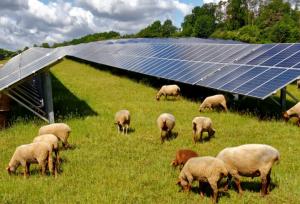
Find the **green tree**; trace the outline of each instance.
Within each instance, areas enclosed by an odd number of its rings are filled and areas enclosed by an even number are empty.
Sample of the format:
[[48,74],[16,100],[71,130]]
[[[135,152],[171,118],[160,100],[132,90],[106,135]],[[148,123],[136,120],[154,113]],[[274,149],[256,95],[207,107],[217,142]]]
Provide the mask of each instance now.
[[227,11],[227,17],[226,22],[228,31],[229,30],[236,30],[246,25],[247,23],[248,6],[246,0],[228,0]]
[[161,29],[161,33],[162,31],[161,36],[164,37],[170,37],[174,35],[176,33],[177,29],[173,24],[171,20],[166,20],[162,26]]
[[197,19],[194,26],[193,32],[192,36],[193,35],[194,37],[207,38],[214,32],[215,28],[215,20],[213,17],[206,15],[199,15]]
[[137,37],[151,38],[152,37],[162,37],[162,31],[161,33],[162,28],[161,23],[160,21],[156,21],[154,22],[150,25],[147,27],[143,29],[138,33],[137,32]]

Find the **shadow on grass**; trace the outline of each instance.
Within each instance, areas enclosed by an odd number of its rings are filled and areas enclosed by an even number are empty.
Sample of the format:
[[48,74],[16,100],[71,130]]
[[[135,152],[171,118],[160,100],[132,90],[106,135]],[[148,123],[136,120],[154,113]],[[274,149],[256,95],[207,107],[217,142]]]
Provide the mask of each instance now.
[[[197,194],[199,194],[200,199],[201,198],[200,193],[201,190],[206,198],[207,197],[211,199],[213,192],[208,182],[202,182],[202,184],[200,185],[202,185],[201,189],[198,187],[193,186],[191,189],[191,192]],[[222,197],[226,197],[229,198],[230,196],[231,195],[227,192],[226,192],[221,188],[219,188],[218,197],[218,202]]]
[[[80,99],[75,95],[66,87],[65,87],[61,81],[52,74],[51,73],[52,85],[52,89],[53,101],[55,122],[62,121],[69,118],[83,118],[89,116],[93,116],[98,115],[85,101]],[[32,120],[36,118],[34,114],[21,106],[16,102],[12,100],[11,109],[8,117],[9,119],[8,123],[10,127],[11,125],[18,120],[25,121]]]
[[[144,84],[153,88],[159,90],[162,85],[168,84],[172,84],[176,83],[180,86],[182,97],[192,101],[199,102],[204,100],[208,96],[223,93],[214,89],[204,88],[199,86],[186,84],[173,81],[156,77],[148,76],[142,74],[120,69],[117,68],[90,62],[72,57],[67,57],[78,62],[85,63],[90,65],[96,69],[109,72],[114,75],[121,77],[125,77],[135,82]],[[282,119],[282,112],[280,107],[276,104],[269,98],[263,100],[247,97],[234,102],[233,95],[225,92],[222,94],[224,94],[227,100],[227,106],[231,112],[236,112],[240,114],[245,114],[250,115],[262,120],[277,119],[275,120]],[[286,107],[289,108],[296,104],[287,98],[286,103]],[[177,102],[176,98],[165,99],[162,97],[160,101],[163,102],[164,100]],[[279,101],[279,97],[275,95],[274,99]],[[155,100],[155,94],[152,99]]]
[[[257,181],[243,181],[242,183],[241,181],[241,186],[244,192],[245,191],[255,192],[259,193],[261,189],[261,182]],[[277,184],[276,184],[271,181],[269,188],[269,192],[270,192],[275,188],[277,187]],[[233,183],[235,182],[231,182],[231,188],[233,188],[238,194],[238,190],[235,184]]]

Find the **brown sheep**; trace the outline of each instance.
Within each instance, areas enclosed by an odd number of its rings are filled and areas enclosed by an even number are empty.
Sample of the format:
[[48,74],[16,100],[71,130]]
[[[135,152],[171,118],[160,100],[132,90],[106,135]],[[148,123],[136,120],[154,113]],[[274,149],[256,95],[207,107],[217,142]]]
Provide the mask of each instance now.
[[279,161],[280,156],[278,150],[271,146],[263,144],[246,144],[241,146],[226,148],[221,151],[217,156],[217,158],[223,160],[229,173],[228,178],[227,184],[225,189],[227,189],[232,176],[233,177],[236,185],[237,185],[239,193],[242,194],[242,189],[240,184],[240,180],[241,176],[256,177],[260,176],[262,181],[261,190],[261,196],[268,194],[268,190],[271,180],[271,169],[274,163]]
[[297,117],[298,119],[297,123],[299,127],[300,125],[300,102],[299,102],[291,108],[285,112],[283,114],[283,118],[284,118],[286,122],[292,117]]
[[24,145],[17,147],[11,159],[7,168],[5,169],[7,170],[9,174],[14,173],[21,164],[24,168],[24,177],[26,177],[29,175],[30,165],[32,163],[38,163],[41,169],[41,174],[43,175],[45,174],[46,166],[47,161],[48,163],[50,173],[53,173],[53,168],[52,147],[48,143],[42,142],[35,142],[37,143],[33,143]]
[[161,87],[161,88],[158,92],[156,96],[156,100],[159,101],[161,96],[164,95],[166,99],[168,95],[169,96],[173,96],[178,97],[180,94],[180,89],[178,85],[165,85]]
[[[180,173],[178,182],[176,183],[179,185],[186,191],[188,191],[191,189],[192,183],[195,180],[199,181],[199,186],[201,190],[201,185],[205,182],[209,183],[213,191],[212,198],[214,203],[217,202],[218,192],[218,184],[222,178],[227,176],[228,172],[223,161],[219,159],[210,156],[207,156],[203,157],[198,157],[190,158],[186,163]],[[202,190],[201,192],[200,191],[202,197],[203,195]]]
[[203,132],[208,132],[209,137],[212,137],[215,133],[215,131],[212,126],[212,120],[210,118],[206,117],[195,117],[192,122],[193,130],[193,140],[195,144],[196,142],[196,136],[199,135],[200,135],[200,140],[202,143],[202,138]]
[[181,170],[184,165],[190,158],[194,157],[198,157],[199,155],[195,152],[191,150],[187,149],[181,149],[176,152],[176,158],[172,161],[171,165],[174,165],[172,166],[177,167],[179,164],[179,169]]
[[157,124],[160,131],[161,141],[161,143],[164,143],[164,140],[169,137],[170,137],[172,133],[172,129],[174,128],[175,124],[175,118],[172,114],[168,113],[162,113],[157,119]]
[[122,131],[124,135],[125,133],[127,136],[128,132],[128,131],[130,123],[131,118],[130,116],[130,112],[127,110],[122,110],[118,111],[115,115],[115,124],[116,124],[118,129],[118,133],[120,133],[120,131]]
[[38,135],[51,134],[55,135],[58,139],[62,141],[63,147],[67,148],[68,147],[70,146],[67,140],[68,140],[69,136],[71,132],[71,129],[67,124],[63,123],[55,123],[47,125],[41,127],[38,132]]
[[218,95],[210,96],[205,98],[205,99],[201,104],[199,108],[200,113],[201,112],[206,108],[210,109],[210,110],[214,107],[220,106],[224,108],[225,111],[229,110],[227,109],[226,100],[224,96],[225,95],[219,94]]

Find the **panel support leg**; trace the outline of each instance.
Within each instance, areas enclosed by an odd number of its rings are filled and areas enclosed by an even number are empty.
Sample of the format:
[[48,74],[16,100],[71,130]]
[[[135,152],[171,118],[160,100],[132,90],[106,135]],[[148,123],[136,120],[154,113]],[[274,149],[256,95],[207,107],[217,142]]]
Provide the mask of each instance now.
[[42,74],[42,83],[43,91],[45,102],[44,101],[46,111],[48,115],[49,123],[54,123],[54,115],[53,104],[52,91],[52,87],[50,73],[51,72],[47,71],[43,73]]
[[286,111],[286,94],[287,90],[286,92],[286,87],[285,87],[281,89],[280,94],[280,100],[281,108],[282,112]]

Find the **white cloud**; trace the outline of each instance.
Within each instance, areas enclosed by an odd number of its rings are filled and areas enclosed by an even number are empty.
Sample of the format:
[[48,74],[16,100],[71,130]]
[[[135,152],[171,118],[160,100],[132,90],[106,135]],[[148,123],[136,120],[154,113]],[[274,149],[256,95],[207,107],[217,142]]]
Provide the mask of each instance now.
[[66,1],[60,0],[49,1],[49,3],[44,3],[40,0],[0,0],[0,48],[15,49],[21,49],[26,46],[30,46],[44,42],[60,42],[96,32],[101,32],[113,30],[123,34],[136,32],[156,20],[163,21],[167,19],[175,20],[176,15],[179,13],[185,15],[191,12],[192,6],[181,2],[177,0],[85,0]]

